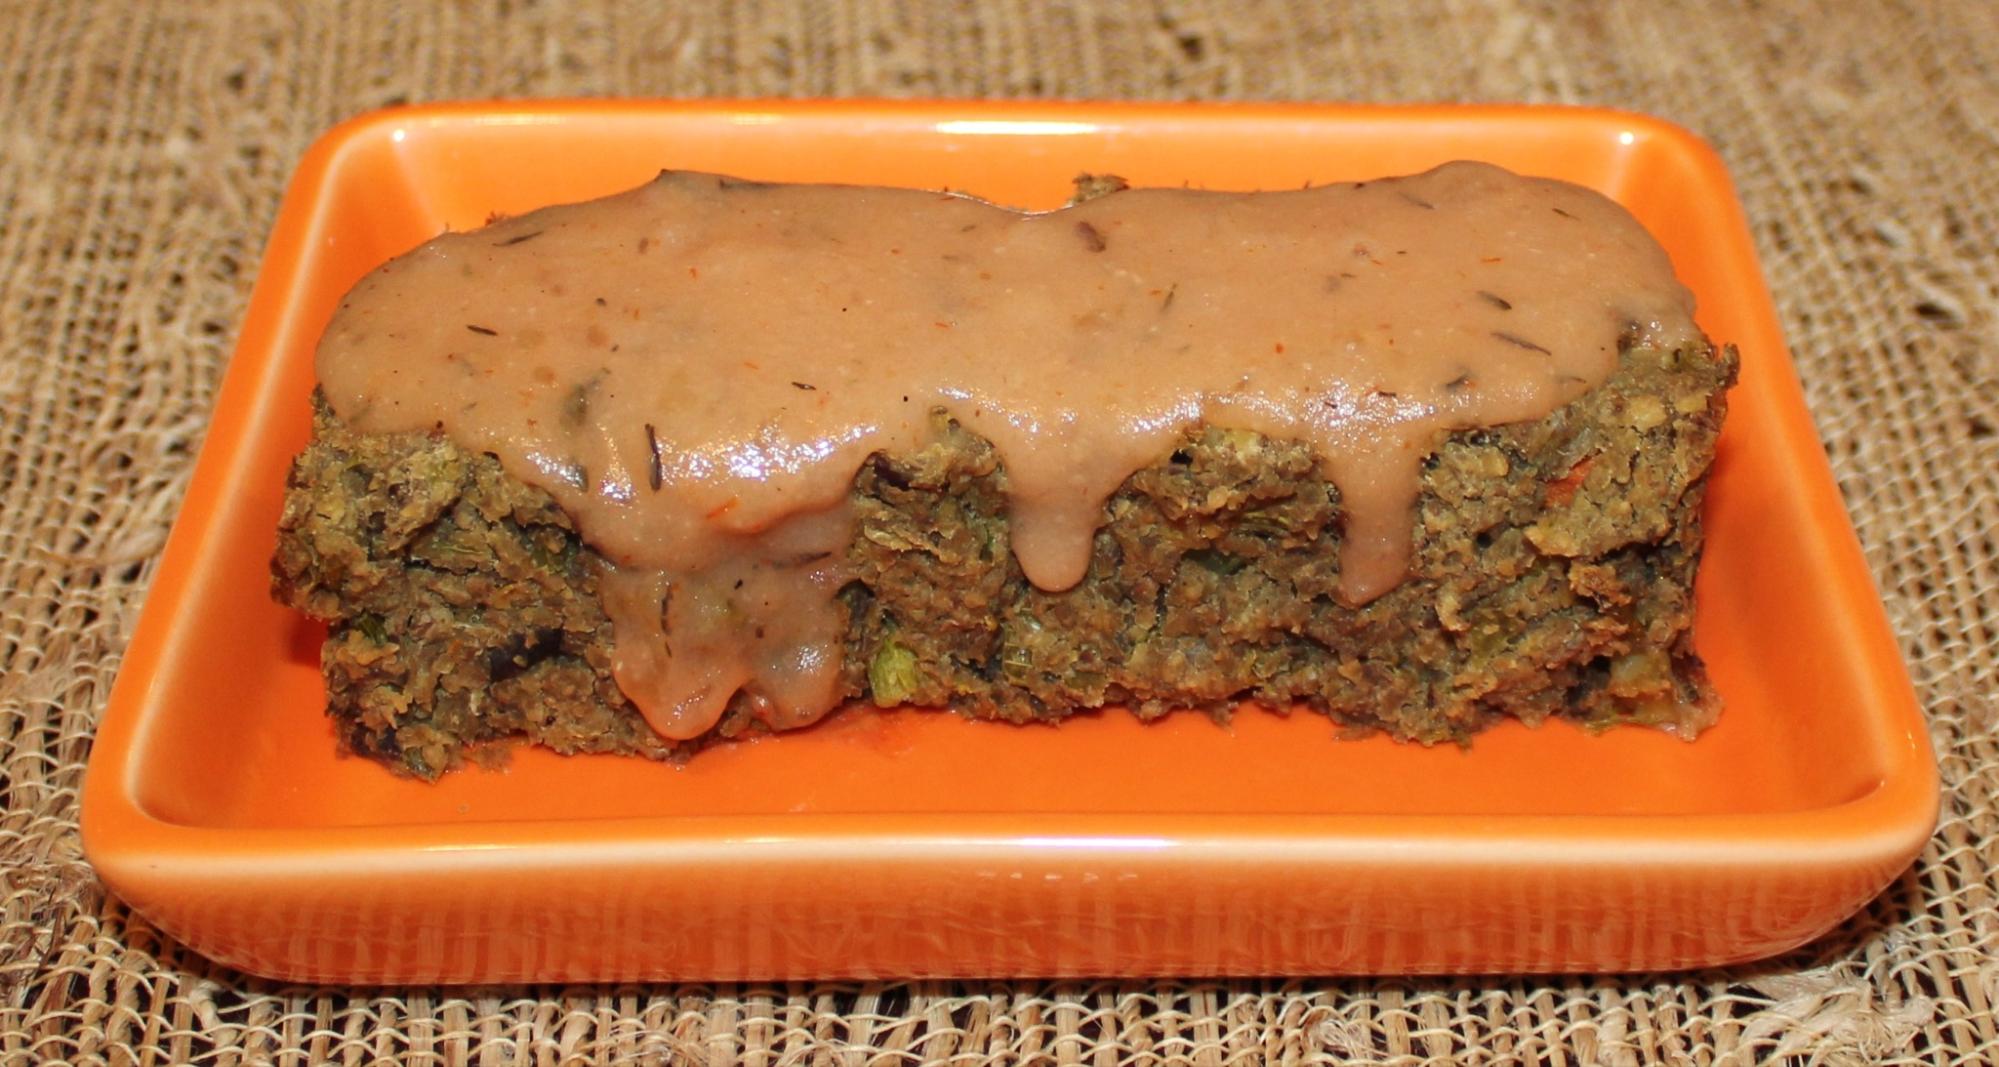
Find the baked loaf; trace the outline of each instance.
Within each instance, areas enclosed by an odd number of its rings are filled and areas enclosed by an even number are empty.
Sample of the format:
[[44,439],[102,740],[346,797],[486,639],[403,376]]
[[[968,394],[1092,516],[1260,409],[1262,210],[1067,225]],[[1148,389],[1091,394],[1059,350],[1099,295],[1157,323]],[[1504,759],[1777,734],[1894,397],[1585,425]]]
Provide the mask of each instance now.
[[[1607,374],[1537,418],[1442,430],[1412,462],[1417,482],[1399,580],[1361,599],[1342,583],[1351,524],[1339,478],[1313,443],[1201,418],[1179,427],[1102,502],[1081,580],[1061,589],[1032,582],[1014,548],[1008,457],[961,407],[927,404],[917,447],[870,452],[847,479],[839,547],[811,564],[837,620],[837,701],[920,706],[1009,721],[1050,720],[1113,704],[1146,718],[1185,708],[1226,716],[1244,702],[1321,711],[1343,725],[1421,742],[1461,741],[1500,718],[1646,724],[1694,735],[1719,708],[1690,643],[1703,488],[1737,361],[1699,336],[1629,324],[1609,332],[1616,349]],[[689,736],[670,736],[633,703],[619,677],[619,632],[603,586],[629,561],[608,556],[551,482],[532,484],[491,450],[436,427],[384,431],[341,416],[325,395],[315,397],[313,440],[293,466],[273,569],[277,599],[326,622],[327,708],[346,747],[420,777],[437,776],[489,743],[519,739],[561,750],[680,757],[715,739],[789,725],[750,682],[725,693],[719,715]]]

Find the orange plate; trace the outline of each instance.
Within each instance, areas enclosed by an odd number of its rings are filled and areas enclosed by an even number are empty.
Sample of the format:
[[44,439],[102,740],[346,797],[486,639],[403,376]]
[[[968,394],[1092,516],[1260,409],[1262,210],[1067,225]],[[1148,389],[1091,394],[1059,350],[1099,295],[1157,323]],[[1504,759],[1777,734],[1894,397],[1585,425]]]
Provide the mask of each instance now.
[[[1729,180],[1716,155],[1688,132],[1640,115],[1549,108],[595,102],[427,107],[374,114],[339,126],[306,154],[283,207],[205,446],[98,736],[83,801],[84,847],[106,882],[140,912],[208,957],[266,976],[356,982],[1597,970],[1677,968],[1762,957],[1801,944],[1851,914],[1908,863],[1934,826],[1938,789],[1924,724],[1805,407]],[[1713,477],[1697,636],[1728,708],[1697,744],[1642,729],[1496,728],[1467,750],[1338,740],[1322,716],[1244,713],[1227,729],[1194,714],[1147,726],[1122,713],[1084,717],[1056,728],[979,724],[936,713],[848,714],[795,735],[719,747],[678,768],[632,759],[519,752],[505,771],[467,771],[426,786],[336,753],[317,669],[322,630],[270,602],[267,573],[288,460],[307,440],[312,347],[339,295],[368,269],[449,227],[634,187],[662,168],[717,170],[754,178],[958,187],[1012,205],[1056,206],[1078,171],[1117,172],[1139,183],[1265,189],[1410,172],[1465,156],[1591,185],[1625,203],[1662,241],[1699,298],[1704,328],[1741,346],[1744,366]]]

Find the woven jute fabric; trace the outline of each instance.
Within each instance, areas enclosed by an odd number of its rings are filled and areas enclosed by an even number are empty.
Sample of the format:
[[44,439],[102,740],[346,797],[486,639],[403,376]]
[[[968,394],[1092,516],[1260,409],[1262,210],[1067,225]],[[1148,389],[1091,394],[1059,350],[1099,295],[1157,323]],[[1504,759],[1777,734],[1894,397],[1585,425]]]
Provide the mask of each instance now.
[[[1999,1061],[1999,887],[1999,39],[1999,6],[1991,3],[1579,3],[1429,0],[1340,5],[1173,0],[1136,4],[852,0],[814,5],[465,2],[96,4],[0,0],[0,970],[0,1061],[629,1063],[1003,1063],[1978,1064]],[[1598,978],[916,983],[463,989],[291,988],[211,966],[163,936],[105,892],[79,853],[76,798],[93,731],[183,490],[287,174],[310,139],[341,118],[384,105],[433,99],[586,95],[1538,101],[1604,104],[1655,113],[1705,134],[1733,167],[1818,425],[1930,721],[1947,793],[1940,828],[1913,870],[1834,935],[1781,960],[1719,972]]]

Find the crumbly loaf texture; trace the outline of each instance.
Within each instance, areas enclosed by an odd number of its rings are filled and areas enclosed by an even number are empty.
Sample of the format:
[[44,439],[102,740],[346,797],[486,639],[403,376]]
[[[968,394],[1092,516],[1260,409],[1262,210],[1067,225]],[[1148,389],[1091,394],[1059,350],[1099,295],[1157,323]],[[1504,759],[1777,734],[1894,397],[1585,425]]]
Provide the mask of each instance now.
[[[1341,723],[1426,743],[1463,739],[1500,718],[1569,717],[1594,726],[1634,721],[1694,733],[1718,708],[1690,642],[1702,494],[1737,361],[1732,349],[1665,349],[1626,343],[1618,371],[1604,385],[1539,421],[1453,434],[1425,464],[1408,579],[1357,611],[1336,601],[1341,525],[1339,495],[1306,445],[1211,427],[1189,432],[1171,454],[1132,476],[1108,503],[1088,576],[1076,589],[1050,594],[1028,584],[1008,548],[1003,472],[990,445],[939,413],[936,442],[913,455],[873,457],[851,489],[859,524],[847,554],[845,692],[855,700],[943,708],[1010,721],[1052,720],[1102,705],[1126,705],[1145,718],[1184,707],[1224,715],[1242,701],[1315,708]],[[436,776],[491,742],[520,738],[564,752],[620,752],[666,759],[759,727],[740,701],[709,736],[680,744],[660,739],[611,676],[611,628],[595,594],[599,561],[552,498],[438,435],[357,435],[317,403],[314,439],[293,466],[273,569],[275,596],[331,626],[323,651],[329,711],[347,748],[422,777]]]

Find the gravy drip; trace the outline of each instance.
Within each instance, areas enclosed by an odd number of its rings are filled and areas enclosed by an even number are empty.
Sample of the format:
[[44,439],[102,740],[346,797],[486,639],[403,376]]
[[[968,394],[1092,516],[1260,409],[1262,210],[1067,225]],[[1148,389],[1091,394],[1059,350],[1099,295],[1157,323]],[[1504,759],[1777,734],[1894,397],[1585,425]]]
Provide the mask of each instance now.
[[1626,330],[1668,346],[1696,340],[1690,300],[1661,249],[1623,209],[1587,189],[1460,162],[1408,178],[1256,194],[1136,188],[1049,213],[1023,214],[964,196],[882,188],[760,184],[676,171],[632,192],[442,236],[369,274],[346,298],[318,349],[319,380],[336,415],[363,432],[441,431],[553,495],[606,560],[602,596],[615,628],[617,680],[662,736],[688,739],[713,727],[738,689],[774,728],[808,724],[836,704],[843,632],[838,561],[853,532],[845,496],[867,456],[920,448],[938,407],[993,443],[1005,467],[1012,549],[1029,581],[1052,592],[1082,580],[1106,500],[1131,473],[1163,457],[1183,431],[1202,422],[1310,442],[1343,499],[1342,599],[1359,606],[1397,584],[1407,567],[1421,463],[1448,431],[1538,419],[1606,379]]

